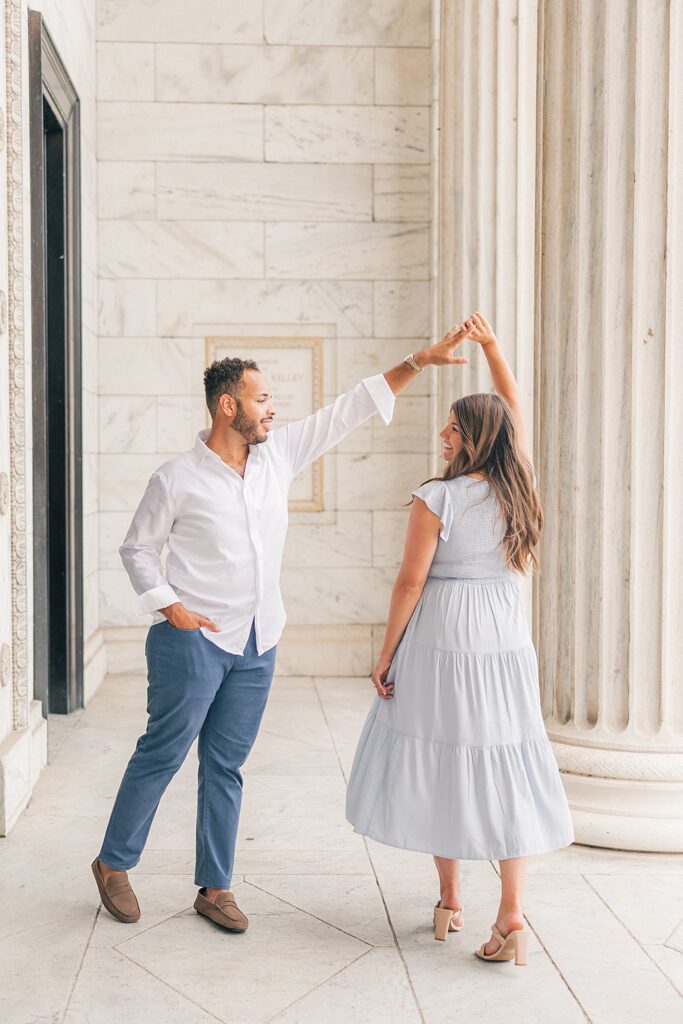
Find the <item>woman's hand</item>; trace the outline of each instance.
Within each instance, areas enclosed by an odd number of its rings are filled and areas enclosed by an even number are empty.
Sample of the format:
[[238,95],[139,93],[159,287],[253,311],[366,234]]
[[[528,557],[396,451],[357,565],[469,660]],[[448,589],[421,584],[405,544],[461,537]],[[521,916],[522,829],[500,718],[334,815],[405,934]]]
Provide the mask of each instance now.
[[497,341],[496,335],[487,320],[480,312],[476,312],[462,325],[468,330],[467,337],[483,346]]
[[386,680],[391,663],[392,657],[381,653],[371,676],[371,678],[379,696],[383,699],[392,699],[394,684],[385,682]]
[[467,357],[457,356],[453,354],[458,345],[468,337],[468,331],[464,324],[452,327],[438,343],[424,350],[419,354],[425,356],[430,365],[444,365],[465,364],[469,361]]

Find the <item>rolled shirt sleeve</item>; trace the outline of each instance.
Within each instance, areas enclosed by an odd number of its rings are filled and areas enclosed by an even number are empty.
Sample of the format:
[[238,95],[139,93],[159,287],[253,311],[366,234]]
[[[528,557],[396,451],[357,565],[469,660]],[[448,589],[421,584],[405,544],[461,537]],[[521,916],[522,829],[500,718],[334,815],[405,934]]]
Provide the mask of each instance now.
[[289,466],[292,476],[296,476],[302,469],[339,443],[354,429],[378,411],[385,424],[389,424],[393,416],[395,397],[383,374],[378,374],[362,380],[350,391],[337,397],[335,401],[307,417],[274,430],[271,435],[271,440]]
[[162,568],[161,555],[171,530],[174,519],[173,504],[166,484],[161,474],[155,472],[150,479],[142,499],[134,515],[119,552],[138,599],[137,605],[140,612],[149,613],[168,606],[178,601],[177,594],[168,582]]

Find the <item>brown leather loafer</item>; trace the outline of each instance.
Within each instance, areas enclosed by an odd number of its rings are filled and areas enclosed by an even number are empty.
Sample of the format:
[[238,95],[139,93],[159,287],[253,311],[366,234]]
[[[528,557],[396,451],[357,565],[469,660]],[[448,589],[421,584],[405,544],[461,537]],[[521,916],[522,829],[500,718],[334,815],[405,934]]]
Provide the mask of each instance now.
[[98,888],[102,904],[114,918],[124,923],[133,923],[139,920],[141,914],[139,905],[134,892],[129,882],[127,872],[121,872],[111,876],[105,881],[102,875],[99,860],[95,859],[91,866]]
[[234,895],[231,891],[222,892],[218,895],[215,902],[208,900],[204,894],[205,889],[201,888],[198,893],[194,905],[196,911],[227,930],[235,932],[244,932],[248,927],[248,918],[238,909]]

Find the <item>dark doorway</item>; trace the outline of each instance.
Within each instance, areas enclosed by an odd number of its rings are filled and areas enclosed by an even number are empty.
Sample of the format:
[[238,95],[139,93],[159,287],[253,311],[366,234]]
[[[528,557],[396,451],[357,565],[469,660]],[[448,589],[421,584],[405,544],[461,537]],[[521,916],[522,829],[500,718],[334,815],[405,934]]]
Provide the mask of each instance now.
[[43,702],[43,713],[66,713],[83,704],[82,479],[81,391],[79,100],[39,13],[29,13],[31,136],[31,219],[33,369],[34,611],[34,693]]

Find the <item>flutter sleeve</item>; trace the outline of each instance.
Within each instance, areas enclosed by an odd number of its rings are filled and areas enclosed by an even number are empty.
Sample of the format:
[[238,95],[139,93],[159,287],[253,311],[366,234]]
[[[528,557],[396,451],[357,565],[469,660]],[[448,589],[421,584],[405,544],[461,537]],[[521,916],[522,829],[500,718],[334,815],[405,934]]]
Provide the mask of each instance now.
[[429,509],[440,518],[442,526],[439,536],[441,540],[447,541],[449,536],[454,516],[450,491],[445,481],[436,480],[427,482],[412,492],[413,495],[423,500]]

